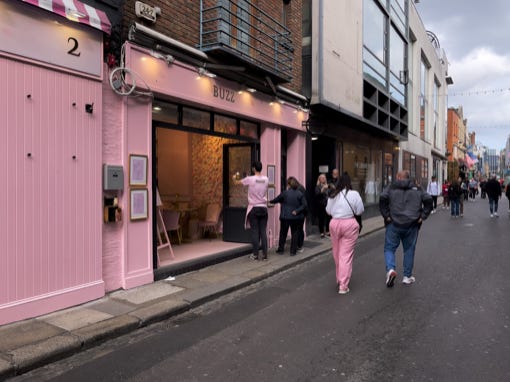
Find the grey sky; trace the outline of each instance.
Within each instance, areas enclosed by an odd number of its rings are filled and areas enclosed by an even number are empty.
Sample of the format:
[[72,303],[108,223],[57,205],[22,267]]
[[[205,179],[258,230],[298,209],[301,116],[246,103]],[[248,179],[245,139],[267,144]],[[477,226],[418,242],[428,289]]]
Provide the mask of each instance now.
[[476,132],[477,142],[495,149],[503,148],[510,133],[510,0],[467,1],[463,0],[420,0],[416,7],[427,30],[432,31],[438,38],[442,48],[446,53],[449,63],[449,73],[454,81],[454,85],[449,87],[448,107],[463,106],[464,116],[468,121],[468,130]]

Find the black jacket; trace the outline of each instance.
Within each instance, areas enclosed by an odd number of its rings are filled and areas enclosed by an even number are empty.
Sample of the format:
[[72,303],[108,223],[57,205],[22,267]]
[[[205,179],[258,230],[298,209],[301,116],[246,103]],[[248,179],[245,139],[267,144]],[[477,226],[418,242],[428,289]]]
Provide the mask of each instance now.
[[491,199],[495,199],[500,197],[502,194],[501,186],[499,182],[495,179],[489,179],[486,184],[485,189],[487,194]]
[[[280,203],[282,204],[280,216],[281,220],[301,220],[305,217],[304,213],[307,208],[307,204],[306,199],[303,193],[297,189],[287,189],[275,198],[269,202],[272,204]],[[294,211],[296,211],[296,215],[291,214]]]
[[418,225],[418,219],[425,220],[430,215],[433,205],[432,197],[409,180],[397,180],[385,189],[380,196],[379,205],[380,211],[387,225],[389,217],[395,226],[404,228]]

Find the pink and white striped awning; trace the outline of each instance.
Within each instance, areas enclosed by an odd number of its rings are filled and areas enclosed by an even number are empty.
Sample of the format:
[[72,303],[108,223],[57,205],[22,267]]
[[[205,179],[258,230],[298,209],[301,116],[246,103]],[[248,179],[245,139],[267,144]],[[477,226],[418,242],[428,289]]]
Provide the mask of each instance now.
[[23,1],[67,18],[74,21],[85,24],[109,34],[111,33],[111,24],[105,12],[94,8],[77,0],[23,0]]

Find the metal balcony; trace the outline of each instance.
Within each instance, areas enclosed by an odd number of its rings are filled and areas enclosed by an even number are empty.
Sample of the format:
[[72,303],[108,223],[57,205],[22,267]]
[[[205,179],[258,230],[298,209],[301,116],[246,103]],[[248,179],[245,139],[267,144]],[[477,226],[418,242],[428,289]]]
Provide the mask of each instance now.
[[199,49],[222,62],[232,65],[241,65],[249,68],[251,74],[263,77],[268,76],[276,83],[288,82],[292,79],[293,47],[290,31],[262,10],[246,0],[200,0],[200,38]]

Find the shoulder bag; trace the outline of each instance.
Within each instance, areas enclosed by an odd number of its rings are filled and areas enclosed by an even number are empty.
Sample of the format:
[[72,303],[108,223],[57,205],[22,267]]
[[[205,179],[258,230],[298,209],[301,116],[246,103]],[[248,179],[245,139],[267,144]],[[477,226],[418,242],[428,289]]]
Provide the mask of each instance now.
[[348,204],[350,208],[353,213],[354,218],[355,218],[359,225],[359,233],[361,232],[362,228],[362,215],[357,215],[355,214],[353,209],[348,200],[346,197],[347,192],[346,190],[346,194],[344,194],[341,192],[344,197],[344,198]]

